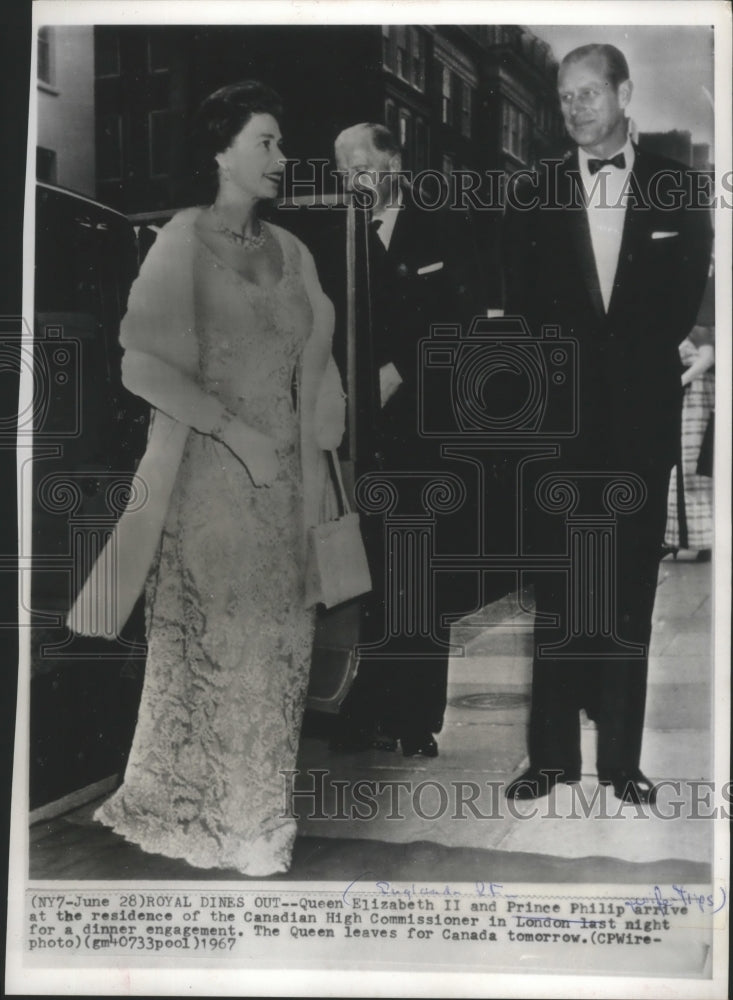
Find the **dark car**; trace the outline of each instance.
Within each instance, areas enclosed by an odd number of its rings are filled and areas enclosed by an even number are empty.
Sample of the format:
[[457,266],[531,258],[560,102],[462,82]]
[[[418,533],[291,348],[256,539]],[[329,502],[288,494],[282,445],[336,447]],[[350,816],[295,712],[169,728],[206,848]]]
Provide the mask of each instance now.
[[39,183],[36,190],[33,436],[32,501],[23,503],[23,516],[32,515],[31,650],[31,807],[41,806],[119,772],[124,761],[135,718],[144,658],[142,608],[137,608],[128,626],[128,636],[116,643],[71,637],[64,625],[65,615],[90,564],[107,538],[127,498],[132,477],[147,440],[148,406],[125,390],[120,380],[119,324],[138,265],[138,246],[135,229],[123,215],[73,192]]

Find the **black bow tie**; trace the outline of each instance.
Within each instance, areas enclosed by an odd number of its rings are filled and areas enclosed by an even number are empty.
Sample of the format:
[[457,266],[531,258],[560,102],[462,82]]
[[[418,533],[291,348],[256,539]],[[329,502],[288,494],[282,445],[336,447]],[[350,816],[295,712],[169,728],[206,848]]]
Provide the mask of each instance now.
[[608,159],[588,159],[588,168],[591,175],[596,174],[603,166],[610,166],[622,169],[626,167],[625,153],[621,152]]

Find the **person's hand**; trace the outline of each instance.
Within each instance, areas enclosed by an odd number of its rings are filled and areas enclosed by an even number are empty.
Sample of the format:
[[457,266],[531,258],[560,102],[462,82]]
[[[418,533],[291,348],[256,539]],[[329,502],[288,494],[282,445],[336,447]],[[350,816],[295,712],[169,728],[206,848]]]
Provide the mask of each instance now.
[[274,440],[249,426],[233,415],[229,415],[215,436],[229,448],[245,466],[256,486],[268,486],[275,478],[279,468],[279,461]]
[[338,448],[343,438],[345,427],[345,398],[340,391],[326,394],[319,396],[316,408],[315,429],[316,442],[319,448],[326,451],[331,451]]

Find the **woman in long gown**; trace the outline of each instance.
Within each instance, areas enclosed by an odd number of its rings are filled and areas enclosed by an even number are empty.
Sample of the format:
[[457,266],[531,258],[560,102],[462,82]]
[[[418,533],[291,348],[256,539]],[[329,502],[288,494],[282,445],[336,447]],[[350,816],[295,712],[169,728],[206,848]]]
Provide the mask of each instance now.
[[[219,867],[257,876],[288,870],[296,822],[286,816],[281,769],[294,768],[308,680],[314,619],[304,600],[305,529],[317,519],[328,489],[324,450],[338,446],[344,423],[343,392],[331,355],[332,308],[320,289],[311,255],[292,234],[257,219],[257,204],[276,195],[282,171],[279,97],[263,85],[250,81],[219,90],[203,104],[200,120],[218,167],[218,196],[210,208],[184,210],[162,229],[133,287],[121,332],[124,383],[155,407],[150,445],[139,471],[150,492],[148,507],[161,509],[162,532],[146,585],[148,659],[136,730],[123,784],[96,812],[94,817],[147,851],[183,859],[200,868]],[[160,484],[166,464],[175,467],[168,486]],[[118,545],[135,545],[134,529]]]

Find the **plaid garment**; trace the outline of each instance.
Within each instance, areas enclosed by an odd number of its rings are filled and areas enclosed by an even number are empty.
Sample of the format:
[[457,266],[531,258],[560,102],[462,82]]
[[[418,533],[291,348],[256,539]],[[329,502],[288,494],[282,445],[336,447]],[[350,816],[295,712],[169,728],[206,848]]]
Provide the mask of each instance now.
[[[697,550],[713,548],[713,530],[712,481],[710,477],[697,475],[696,468],[704,433],[711,413],[714,407],[715,377],[711,369],[700,377],[692,381],[684,392],[682,414],[681,459],[677,466],[672,470],[668,496],[668,513],[665,537],[665,544],[670,547]],[[680,347],[682,362],[689,366],[697,353],[695,346],[687,339]],[[683,473],[678,483],[680,467]]]

